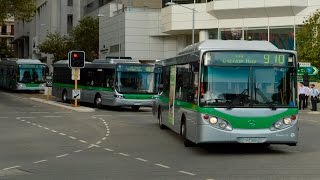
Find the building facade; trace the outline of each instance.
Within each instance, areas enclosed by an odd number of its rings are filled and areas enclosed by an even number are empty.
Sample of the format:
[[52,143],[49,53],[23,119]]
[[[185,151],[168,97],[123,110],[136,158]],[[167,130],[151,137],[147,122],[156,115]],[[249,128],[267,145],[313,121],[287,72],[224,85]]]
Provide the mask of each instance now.
[[[154,1],[132,0],[113,0],[98,9],[98,14],[104,14],[100,18],[100,59],[109,56],[129,56],[140,59],[160,59],[174,56],[179,51],[192,43],[192,32],[194,29],[194,42],[202,41],[207,39],[260,40],[270,41],[279,48],[283,49],[296,50],[295,35],[304,20],[315,12],[320,8],[320,0],[255,0],[171,0]],[[168,2],[173,2],[177,5],[166,6]],[[151,8],[150,3],[154,3]]]
[[68,34],[77,23],[82,16],[81,5],[81,0],[37,0],[36,3],[37,7],[35,15],[30,22],[17,21],[15,22],[16,30],[14,37],[14,41],[12,43],[16,45],[15,52],[17,57],[22,58],[28,58],[39,59],[43,62],[47,63],[52,73],[52,56],[46,54],[40,53],[38,48],[38,44],[45,39],[48,32],[57,32],[63,35]]
[[3,43],[7,44],[9,47],[13,48],[13,45],[9,43],[11,43],[13,41],[14,37],[15,28],[14,27],[14,17],[11,17],[9,18],[3,21],[5,22],[0,26],[0,42]]

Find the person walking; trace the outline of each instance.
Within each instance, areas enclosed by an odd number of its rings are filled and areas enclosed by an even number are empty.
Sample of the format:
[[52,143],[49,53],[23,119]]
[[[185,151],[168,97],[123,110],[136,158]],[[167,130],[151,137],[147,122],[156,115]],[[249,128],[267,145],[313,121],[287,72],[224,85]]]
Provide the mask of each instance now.
[[309,102],[309,98],[310,94],[309,91],[310,93],[310,88],[308,86],[304,86],[305,90],[304,89],[305,93],[305,99],[304,97],[305,104],[305,108],[308,108]]
[[305,103],[306,92],[305,91],[306,89],[302,81],[301,83],[300,81],[298,90],[299,100],[299,110],[301,110],[301,105],[302,107],[303,111],[304,110],[306,106]]
[[314,84],[311,84],[309,92],[311,99],[311,106],[312,106],[311,110],[313,111],[317,111],[317,98],[320,98],[318,97],[319,95],[319,91],[315,86]]

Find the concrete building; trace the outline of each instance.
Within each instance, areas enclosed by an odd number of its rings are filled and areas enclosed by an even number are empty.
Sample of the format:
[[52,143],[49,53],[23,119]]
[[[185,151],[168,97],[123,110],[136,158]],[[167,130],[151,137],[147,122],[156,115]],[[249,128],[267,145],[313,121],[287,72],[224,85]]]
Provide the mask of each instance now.
[[13,47],[12,44],[9,44],[13,41],[14,35],[14,29],[15,31],[14,24],[14,18],[12,17],[7,19],[6,19],[2,25],[1,27],[0,25],[0,40],[1,42],[5,42],[8,46]]
[[48,32],[57,32],[63,35],[68,33],[71,31],[72,27],[76,26],[82,15],[81,0],[37,0],[36,3],[37,7],[36,14],[30,22],[17,21],[15,22],[16,30],[14,37],[14,41],[12,43],[16,44],[15,50],[17,57],[22,58],[31,58],[40,59],[48,64],[49,67],[52,71],[52,56],[50,55],[40,53],[38,47],[37,47],[40,42],[45,39]]
[[[173,56],[186,46],[192,43],[192,29],[194,21],[195,42],[201,41],[207,39],[234,39],[257,40],[266,40],[271,42],[281,49],[296,49],[295,44],[295,34],[306,18],[314,13],[320,6],[320,0],[214,0],[173,0],[178,5],[166,6],[164,5],[171,0],[154,1],[150,0],[113,0],[98,8],[98,13],[95,9],[95,14],[100,14],[100,48],[100,59],[109,56],[130,56],[134,58],[145,59],[160,59]],[[193,8],[195,13],[193,19]]]

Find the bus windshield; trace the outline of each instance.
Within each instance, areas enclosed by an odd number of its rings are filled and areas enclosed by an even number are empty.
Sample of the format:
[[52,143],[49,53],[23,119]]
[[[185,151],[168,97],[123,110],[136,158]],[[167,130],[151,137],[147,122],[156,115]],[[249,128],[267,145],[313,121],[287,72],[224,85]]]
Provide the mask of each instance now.
[[154,73],[146,72],[123,72],[119,71],[117,72],[116,85],[116,89],[119,93],[142,94],[153,94],[155,90],[154,85]]
[[201,83],[200,106],[219,106],[232,108],[237,107],[282,107],[295,106],[294,95],[295,89],[294,68],[286,66],[255,66],[252,64],[245,66],[224,66],[218,65],[216,66],[209,63],[204,63],[201,79]]
[[41,83],[45,82],[45,67],[42,66],[44,65],[37,65],[30,64],[26,65],[19,65],[19,71],[18,78],[18,82],[25,83]]

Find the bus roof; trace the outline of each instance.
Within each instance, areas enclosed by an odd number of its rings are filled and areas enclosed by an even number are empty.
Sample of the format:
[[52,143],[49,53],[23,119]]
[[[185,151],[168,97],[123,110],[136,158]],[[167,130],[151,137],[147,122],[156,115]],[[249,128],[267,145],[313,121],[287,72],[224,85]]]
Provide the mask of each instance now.
[[2,58],[1,63],[12,64],[44,64],[45,66],[45,63],[43,63],[38,59],[23,59],[13,58],[9,58],[7,59],[3,59]]
[[278,48],[271,43],[267,41],[256,41],[236,40],[204,40],[206,41],[199,42],[193,45],[188,46],[178,53],[178,55],[180,55],[200,50],[250,50],[256,50],[271,51],[275,51],[279,50]]
[[107,59],[96,59],[92,61],[92,63],[103,64],[111,64],[126,63],[139,63],[139,61],[130,59],[113,59],[109,58]]

